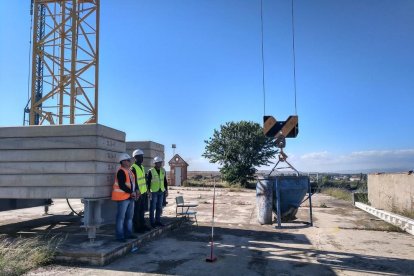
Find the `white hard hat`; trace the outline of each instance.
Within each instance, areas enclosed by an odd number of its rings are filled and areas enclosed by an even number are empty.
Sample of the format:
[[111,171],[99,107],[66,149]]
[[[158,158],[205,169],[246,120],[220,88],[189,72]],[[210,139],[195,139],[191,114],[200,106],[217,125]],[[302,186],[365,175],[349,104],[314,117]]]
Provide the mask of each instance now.
[[128,155],[130,154],[125,153],[121,153],[118,158],[118,162],[120,162],[125,160],[129,160],[132,158]]
[[132,156],[135,157],[137,155],[142,155],[145,153],[140,149],[136,149],[135,151],[134,149]]
[[163,160],[160,156],[156,156],[153,160],[153,162],[154,164],[159,162],[163,162]]

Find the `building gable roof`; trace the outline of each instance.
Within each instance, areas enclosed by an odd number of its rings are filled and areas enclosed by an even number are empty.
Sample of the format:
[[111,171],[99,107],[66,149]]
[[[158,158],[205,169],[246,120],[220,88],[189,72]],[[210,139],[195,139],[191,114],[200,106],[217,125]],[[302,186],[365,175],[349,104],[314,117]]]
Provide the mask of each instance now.
[[190,166],[189,165],[179,154],[175,154],[173,157],[168,163],[171,167],[171,165],[176,165],[174,166],[185,164],[186,166]]

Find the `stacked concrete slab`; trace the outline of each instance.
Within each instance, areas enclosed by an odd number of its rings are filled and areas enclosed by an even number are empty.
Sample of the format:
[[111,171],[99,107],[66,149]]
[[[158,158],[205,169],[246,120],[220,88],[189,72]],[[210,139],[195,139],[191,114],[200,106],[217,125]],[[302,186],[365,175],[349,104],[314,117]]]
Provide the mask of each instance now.
[[372,206],[376,208],[392,212],[399,211],[401,212],[406,211],[414,212],[414,173],[384,173],[382,174],[368,174],[368,199]]
[[127,153],[131,155],[132,156],[133,151],[136,149],[141,149],[144,153],[144,159],[143,164],[146,170],[150,169],[153,165],[152,161],[154,157],[158,156],[162,157],[164,161],[164,165],[166,164],[165,159],[164,149],[164,145],[151,141],[133,141],[129,142],[126,142],[126,147]]
[[4,127],[0,128],[0,198],[24,198],[28,199],[41,198],[97,198],[110,196],[115,173],[118,166],[117,159],[118,155],[126,150],[125,139],[125,133],[99,124],[90,124],[86,125],[44,126]]

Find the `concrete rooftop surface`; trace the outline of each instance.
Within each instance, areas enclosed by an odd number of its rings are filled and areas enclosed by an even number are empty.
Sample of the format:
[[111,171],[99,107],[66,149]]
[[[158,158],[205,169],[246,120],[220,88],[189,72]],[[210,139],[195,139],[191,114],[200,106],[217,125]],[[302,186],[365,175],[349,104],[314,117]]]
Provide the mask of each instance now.
[[[164,216],[169,218],[165,221],[175,221],[175,197],[179,195],[184,196],[185,201],[198,202],[197,212],[198,226],[188,223],[138,245],[137,249],[118,258],[111,263],[104,266],[64,265],[53,264],[30,271],[27,275],[227,275],[414,275],[414,237],[404,232],[392,232],[395,228],[356,208],[350,203],[321,194],[316,194],[312,197],[314,226],[307,225],[309,212],[307,206],[300,208],[297,221],[283,225],[283,229],[277,229],[272,225],[259,225],[256,218],[257,210],[254,190],[216,189],[214,241],[214,253],[217,257],[217,262],[209,263],[204,260],[210,255],[210,245],[213,192],[212,188],[196,188],[170,187],[168,205],[164,210]],[[4,212],[0,220],[3,230],[14,223],[32,219],[41,219],[41,207]],[[63,201],[57,201],[50,209],[50,213],[62,215],[69,212]],[[104,236],[98,233],[97,242]]]

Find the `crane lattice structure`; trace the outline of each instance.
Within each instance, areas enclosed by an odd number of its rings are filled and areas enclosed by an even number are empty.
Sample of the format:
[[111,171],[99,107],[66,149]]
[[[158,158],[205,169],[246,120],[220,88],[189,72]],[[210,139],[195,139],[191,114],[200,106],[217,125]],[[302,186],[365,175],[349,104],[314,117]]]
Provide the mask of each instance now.
[[[31,96],[25,109],[24,124],[37,125],[48,124],[52,125],[92,123],[98,123],[98,81],[99,49],[99,0],[32,0],[33,28],[33,39],[31,77]],[[29,114],[28,120],[25,115]]]

